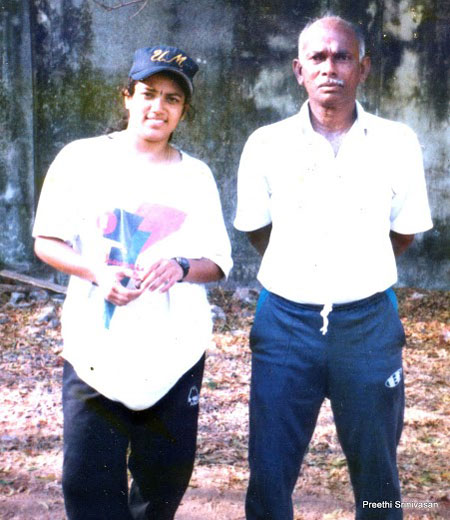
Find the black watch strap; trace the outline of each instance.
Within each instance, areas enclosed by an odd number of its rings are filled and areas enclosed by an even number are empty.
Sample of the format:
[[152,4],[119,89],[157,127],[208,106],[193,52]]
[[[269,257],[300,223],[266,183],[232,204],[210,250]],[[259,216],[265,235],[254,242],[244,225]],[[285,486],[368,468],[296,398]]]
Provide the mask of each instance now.
[[190,266],[189,260],[183,257],[174,257],[173,259],[179,264],[183,271],[183,275],[179,282],[181,282],[185,279],[189,272]]

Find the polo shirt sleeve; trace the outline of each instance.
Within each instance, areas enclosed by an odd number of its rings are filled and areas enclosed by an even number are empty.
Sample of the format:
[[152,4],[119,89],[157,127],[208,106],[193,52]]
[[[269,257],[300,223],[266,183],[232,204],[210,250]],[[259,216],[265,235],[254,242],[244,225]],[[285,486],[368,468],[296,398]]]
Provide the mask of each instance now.
[[415,133],[405,125],[401,125],[402,127],[397,144],[397,154],[398,160],[397,174],[392,188],[393,192],[390,219],[390,229],[401,234],[413,234],[426,231],[432,228],[432,223],[427,194],[421,147]]
[[78,199],[76,192],[76,184],[73,173],[79,161],[78,147],[72,143],[62,149],[55,158],[48,171],[41,191],[35,220],[33,228],[33,237],[42,236],[60,239],[73,246],[77,235],[77,210],[76,206]]
[[249,138],[245,145],[241,156],[238,173],[237,190],[237,210],[234,222],[234,227],[241,231],[252,231],[263,227],[271,223],[270,202],[270,194],[266,174],[265,176],[266,165],[264,159],[268,143],[266,144],[261,134],[261,130],[257,130]]

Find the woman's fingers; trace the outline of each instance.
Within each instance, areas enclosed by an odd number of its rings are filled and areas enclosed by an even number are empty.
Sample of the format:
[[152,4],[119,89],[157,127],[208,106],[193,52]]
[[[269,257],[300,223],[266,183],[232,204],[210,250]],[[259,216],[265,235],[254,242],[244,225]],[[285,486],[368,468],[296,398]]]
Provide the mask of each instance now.
[[125,305],[137,298],[141,294],[140,290],[127,288],[128,281],[133,277],[133,272],[131,269],[127,268],[111,266],[103,266],[96,274],[96,280],[103,294],[103,297],[108,301],[116,305],[121,306]]
[[154,291],[158,290],[163,293],[168,291],[175,283],[182,279],[183,274],[183,270],[175,260],[171,259],[162,259],[152,265],[142,280],[141,287]]

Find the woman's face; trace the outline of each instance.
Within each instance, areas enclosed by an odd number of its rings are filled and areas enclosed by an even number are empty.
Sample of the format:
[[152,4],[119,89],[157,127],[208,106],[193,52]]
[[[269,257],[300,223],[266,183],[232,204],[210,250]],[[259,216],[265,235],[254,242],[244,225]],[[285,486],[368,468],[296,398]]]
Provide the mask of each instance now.
[[159,73],[136,83],[133,95],[125,97],[125,107],[129,112],[129,120],[127,130],[133,132],[138,139],[150,142],[167,142],[179,123],[186,109],[184,92],[178,83],[163,73]]

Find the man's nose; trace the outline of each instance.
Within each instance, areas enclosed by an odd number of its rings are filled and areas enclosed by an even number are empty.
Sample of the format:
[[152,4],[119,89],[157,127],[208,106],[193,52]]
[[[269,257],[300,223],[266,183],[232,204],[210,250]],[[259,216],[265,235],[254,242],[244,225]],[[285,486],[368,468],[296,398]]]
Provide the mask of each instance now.
[[322,72],[323,74],[332,75],[336,73],[336,67],[335,62],[332,56],[330,56],[322,62]]

